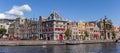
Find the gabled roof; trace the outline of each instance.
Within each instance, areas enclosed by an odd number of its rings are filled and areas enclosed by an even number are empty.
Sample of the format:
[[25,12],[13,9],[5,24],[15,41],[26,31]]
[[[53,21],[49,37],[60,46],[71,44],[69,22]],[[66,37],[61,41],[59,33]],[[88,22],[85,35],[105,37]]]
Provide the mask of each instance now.
[[67,21],[61,17],[54,11],[53,11],[47,19],[47,21],[52,20],[56,20],[63,21]]

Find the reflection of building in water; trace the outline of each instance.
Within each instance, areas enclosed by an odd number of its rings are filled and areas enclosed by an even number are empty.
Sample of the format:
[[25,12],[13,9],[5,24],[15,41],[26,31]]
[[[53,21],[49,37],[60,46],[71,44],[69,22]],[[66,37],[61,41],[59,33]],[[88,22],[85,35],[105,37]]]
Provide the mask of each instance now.
[[70,53],[66,51],[68,49],[66,47],[68,46],[64,45],[58,45],[60,46],[56,45],[54,46],[53,47],[53,53]]

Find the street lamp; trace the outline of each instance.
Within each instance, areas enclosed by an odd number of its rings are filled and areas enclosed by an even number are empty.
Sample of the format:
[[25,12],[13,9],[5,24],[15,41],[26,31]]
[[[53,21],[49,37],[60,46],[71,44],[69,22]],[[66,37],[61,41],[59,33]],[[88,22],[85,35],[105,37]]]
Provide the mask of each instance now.
[[103,20],[104,28],[104,32],[105,40],[107,38],[106,33],[106,18],[107,20],[106,15],[104,19]]

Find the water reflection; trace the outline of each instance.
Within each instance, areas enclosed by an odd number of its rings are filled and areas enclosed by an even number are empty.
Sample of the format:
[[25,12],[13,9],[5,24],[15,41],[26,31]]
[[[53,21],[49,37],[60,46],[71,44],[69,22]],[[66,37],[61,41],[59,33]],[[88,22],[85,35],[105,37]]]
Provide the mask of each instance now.
[[[67,47],[68,49],[67,48],[68,53],[89,53],[87,52],[92,53],[98,53],[99,52],[101,48],[101,44],[81,44],[79,45],[72,45],[74,46],[71,45]],[[96,48],[96,46],[97,46],[97,47]]]
[[87,44],[73,45],[50,45],[36,46],[0,46],[0,53],[120,53],[120,43],[100,43],[98,44]]

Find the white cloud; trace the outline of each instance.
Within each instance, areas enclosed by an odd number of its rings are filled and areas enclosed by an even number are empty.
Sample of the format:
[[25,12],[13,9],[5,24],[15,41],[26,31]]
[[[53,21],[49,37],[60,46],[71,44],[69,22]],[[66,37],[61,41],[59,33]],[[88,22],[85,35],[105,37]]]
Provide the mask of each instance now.
[[4,13],[1,13],[0,15],[0,19],[6,19],[4,18],[8,19],[6,18],[13,19],[19,17],[19,16],[22,17],[24,16],[24,11],[30,12],[32,10],[30,6],[27,4],[20,6],[13,6],[12,9]]
[[26,11],[31,11],[31,9],[29,5],[25,4],[26,5],[18,6],[13,6],[13,8],[7,12],[9,14],[21,16],[25,15],[24,14],[23,12]]
[[1,13],[0,14],[0,19],[3,19],[7,16],[5,14]]
[[26,4],[22,6],[21,5],[20,10],[31,11],[31,9],[29,5]]

